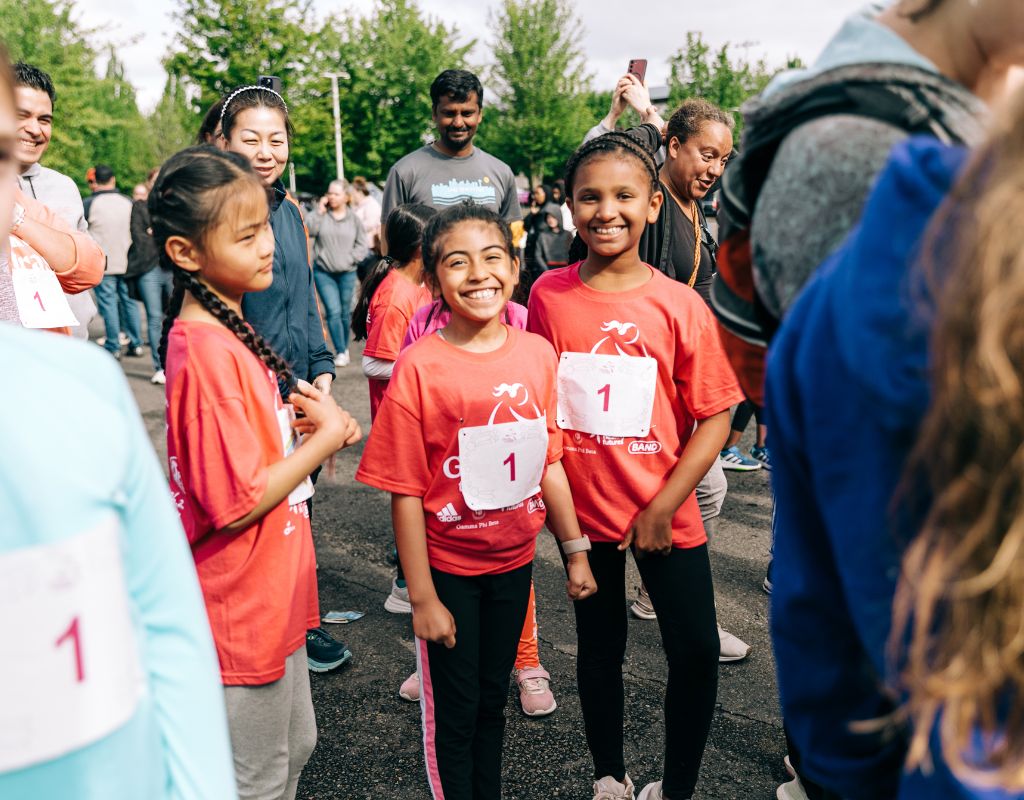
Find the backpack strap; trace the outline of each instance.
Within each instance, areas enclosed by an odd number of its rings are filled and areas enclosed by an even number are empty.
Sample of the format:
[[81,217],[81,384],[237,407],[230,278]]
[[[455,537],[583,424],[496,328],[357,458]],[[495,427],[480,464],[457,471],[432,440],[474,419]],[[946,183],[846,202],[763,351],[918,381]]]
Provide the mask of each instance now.
[[750,125],[744,133],[742,154],[731,163],[723,176],[720,192],[718,269],[711,288],[711,306],[718,320],[723,344],[743,389],[749,399],[763,406],[764,361],[766,350],[780,322],[763,303],[755,284],[750,229],[756,203],[781,144],[794,130],[816,119],[837,115],[853,115],[876,120],[906,131],[908,135],[929,134],[945,142],[958,141],[959,137],[943,125],[912,81],[880,80],[862,77],[831,81],[826,72],[817,88],[801,93],[773,108],[772,113]]

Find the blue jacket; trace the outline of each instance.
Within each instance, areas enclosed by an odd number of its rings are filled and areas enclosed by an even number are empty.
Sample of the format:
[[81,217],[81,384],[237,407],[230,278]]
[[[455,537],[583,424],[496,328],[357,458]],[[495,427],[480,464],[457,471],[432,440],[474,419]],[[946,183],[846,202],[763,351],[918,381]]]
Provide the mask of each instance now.
[[274,189],[271,207],[271,223],[275,238],[272,285],[264,291],[246,294],[242,303],[244,317],[269,343],[275,352],[288,362],[296,378],[311,381],[320,374],[334,374],[333,354],[327,348],[317,305],[312,272],[309,265],[307,242],[301,216],[295,205],[287,199],[283,188],[279,183]]
[[966,787],[955,780],[938,757],[933,775],[902,775],[906,736],[883,737],[850,732],[850,722],[876,719],[894,710],[893,696],[882,688],[889,671],[886,648],[891,628],[892,604],[902,552],[893,530],[913,531],[917,519],[894,520],[890,505],[929,400],[927,376],[931,300],[915,258],[924,229],[952,185],[967,156],[964,150],[913,138],[895,148],[866,205],[861,220],[842,247],[820,267],[784,321],[770,352],[767,379],[767,408],[776,506],[771,627],[784,717],[809,778],[851,800],[941,800],[945,798],[1007,797]]

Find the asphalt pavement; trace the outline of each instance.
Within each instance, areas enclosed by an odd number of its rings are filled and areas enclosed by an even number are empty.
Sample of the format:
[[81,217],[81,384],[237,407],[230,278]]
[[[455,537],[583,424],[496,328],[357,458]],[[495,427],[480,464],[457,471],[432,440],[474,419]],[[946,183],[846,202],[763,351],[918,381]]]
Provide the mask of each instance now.
[[[317,553],[321,610],[361,610],[367,616],[351,624],[329,627],[355,653],[352,662],[334,673],[310,676],[319,733],[318,745],[302,776],[298,796],[304,800],[352,800],[356,798],[430,800],[425,778],[418,706],[401,701],[396,690],[415,667],[410,616],[389,614],[383,607],[394,570],[386,561],[391,545],[388,496],[352,480],[362,449],[362,443],[340,454],[334,479],[322,475],[317,486],[313,527]],[[761,589],[769,550],[770,492],[767,471],[728,474],[730,488],[711,549],[720,624],[753,646],[746,661],[721,666],[718,702],[695,799],[771,800],[778,784],[786,779],[782,761],[785,751],[767,624],[768,599]],[[535,566],[541,661],[550,674],[559,708],[549,717],[533,720],[520,714],[515,693],[510,688],[504,769],[505,800],[590,799],[593,777],[575,685],[575,631],[555,539],[545,531],[540,536]],[[625,675],[627,768],[638,788],[660,778],[663,744],[661,705],[667,673],[656,622],[631,619]],[[122,363],[162,462],[166,464],[163,387],[148,383],[152,373],[148,350],[142,358],[125,358]],[[368,388],[358,366],[360,347],[352,348],[352,366],[339,368],[333,396],[369,430]],[[627,578],[631,593],[640,582],[632,563]],[[749,448],[752,429],[743,443]]]

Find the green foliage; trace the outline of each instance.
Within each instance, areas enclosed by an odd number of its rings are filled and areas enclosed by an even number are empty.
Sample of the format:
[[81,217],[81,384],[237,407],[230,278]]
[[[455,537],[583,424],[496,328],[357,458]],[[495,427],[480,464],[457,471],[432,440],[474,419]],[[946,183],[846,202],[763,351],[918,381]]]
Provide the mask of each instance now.
[[[686,45],[669,59],[670,72],[669,83],[669,112],[687,99],[697,97],[703,98],[732,113],[740,130],[743,120],[738,110],[747,99],[761,92],[778,71],[770,69],[764,57],[752,63],[745,58],[734,59],[729,52],[735,46],[727,42],[714,54],[699,32],[687,32]],[[786,70],[803,66],[799,58],[792,57],[787,61]]]
[[490,83],[497,97],[481,128],[480,144],[511,165],[514,172],[525,172],[534,182],[558,173],[587,130],[606,113],[607,107],[595,116],[591,105],[590,80],[580,45],[582,29],[571,0],[504,0],[500,10],[491,20],[495,37],[492,45],[495,62],[490,72]]
[[457,47],[455,29],[423,16],[413,0],[379,0],[368,18],[341,13],[318,25],[313,18],[308,0],[182,0],[176,17],[181,27],[166,63],[168,72],[193,90],[193,131],[198,127],[200,114],[233,87],[253,83],[261,73],[281,76],[295,132],[292,155],[300,188],[320,192],[335,175],[333,117],[330,82],[325,73],[338,73],[346,175],[382,179],[394,161],[421,144],[430,127],[429,86],[436,74],[446,68],[463,66],[472,42]]
[[154,162],[155,154],[147,137],[138,135],[147,128],[135,100],[134,90],[125,78],[123,68],[112,45],[105,48],[106,70],[102,79],[96,72],[98,54],[89,41],[98,32],[82,28],[73,18],[73,7],[68,0],[0,0],[0,39],[7,44],[12,60],[24,60],[49,73],[57,90],[52,141],[43,161],[47,166],[70,175],[83,187],[85,169],[98,163],[108,163],[114,170],[122,187],[127,188],[142,179]]
[[[319,36],[321,47],[319,72],[334,72],[342,75],[339,85],[346,176],[361,175],[381,181],[395,161],[424,143],[432,127],[429,86],[443,69],[466,67],[466,56],[474,41],[457,45],[458,30],[425,16],[412,0],[378,0],[369,16],[362,18],[347,14],[329,18]],[[334,178],[333,128],[329,79],[319,78],[319,99],[315,106],[326,122],[321,136],[322,156],[329,164],[329,178]]]

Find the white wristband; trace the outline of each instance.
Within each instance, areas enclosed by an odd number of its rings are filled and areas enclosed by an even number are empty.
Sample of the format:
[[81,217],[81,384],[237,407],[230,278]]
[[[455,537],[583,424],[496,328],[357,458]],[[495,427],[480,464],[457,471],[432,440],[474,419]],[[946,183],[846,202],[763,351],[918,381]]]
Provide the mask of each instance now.
[[577,553],[590,551],[592,546],[588,536],[584,535],[582,537],[565,541],[560,544],[564,554],[568,556]]

